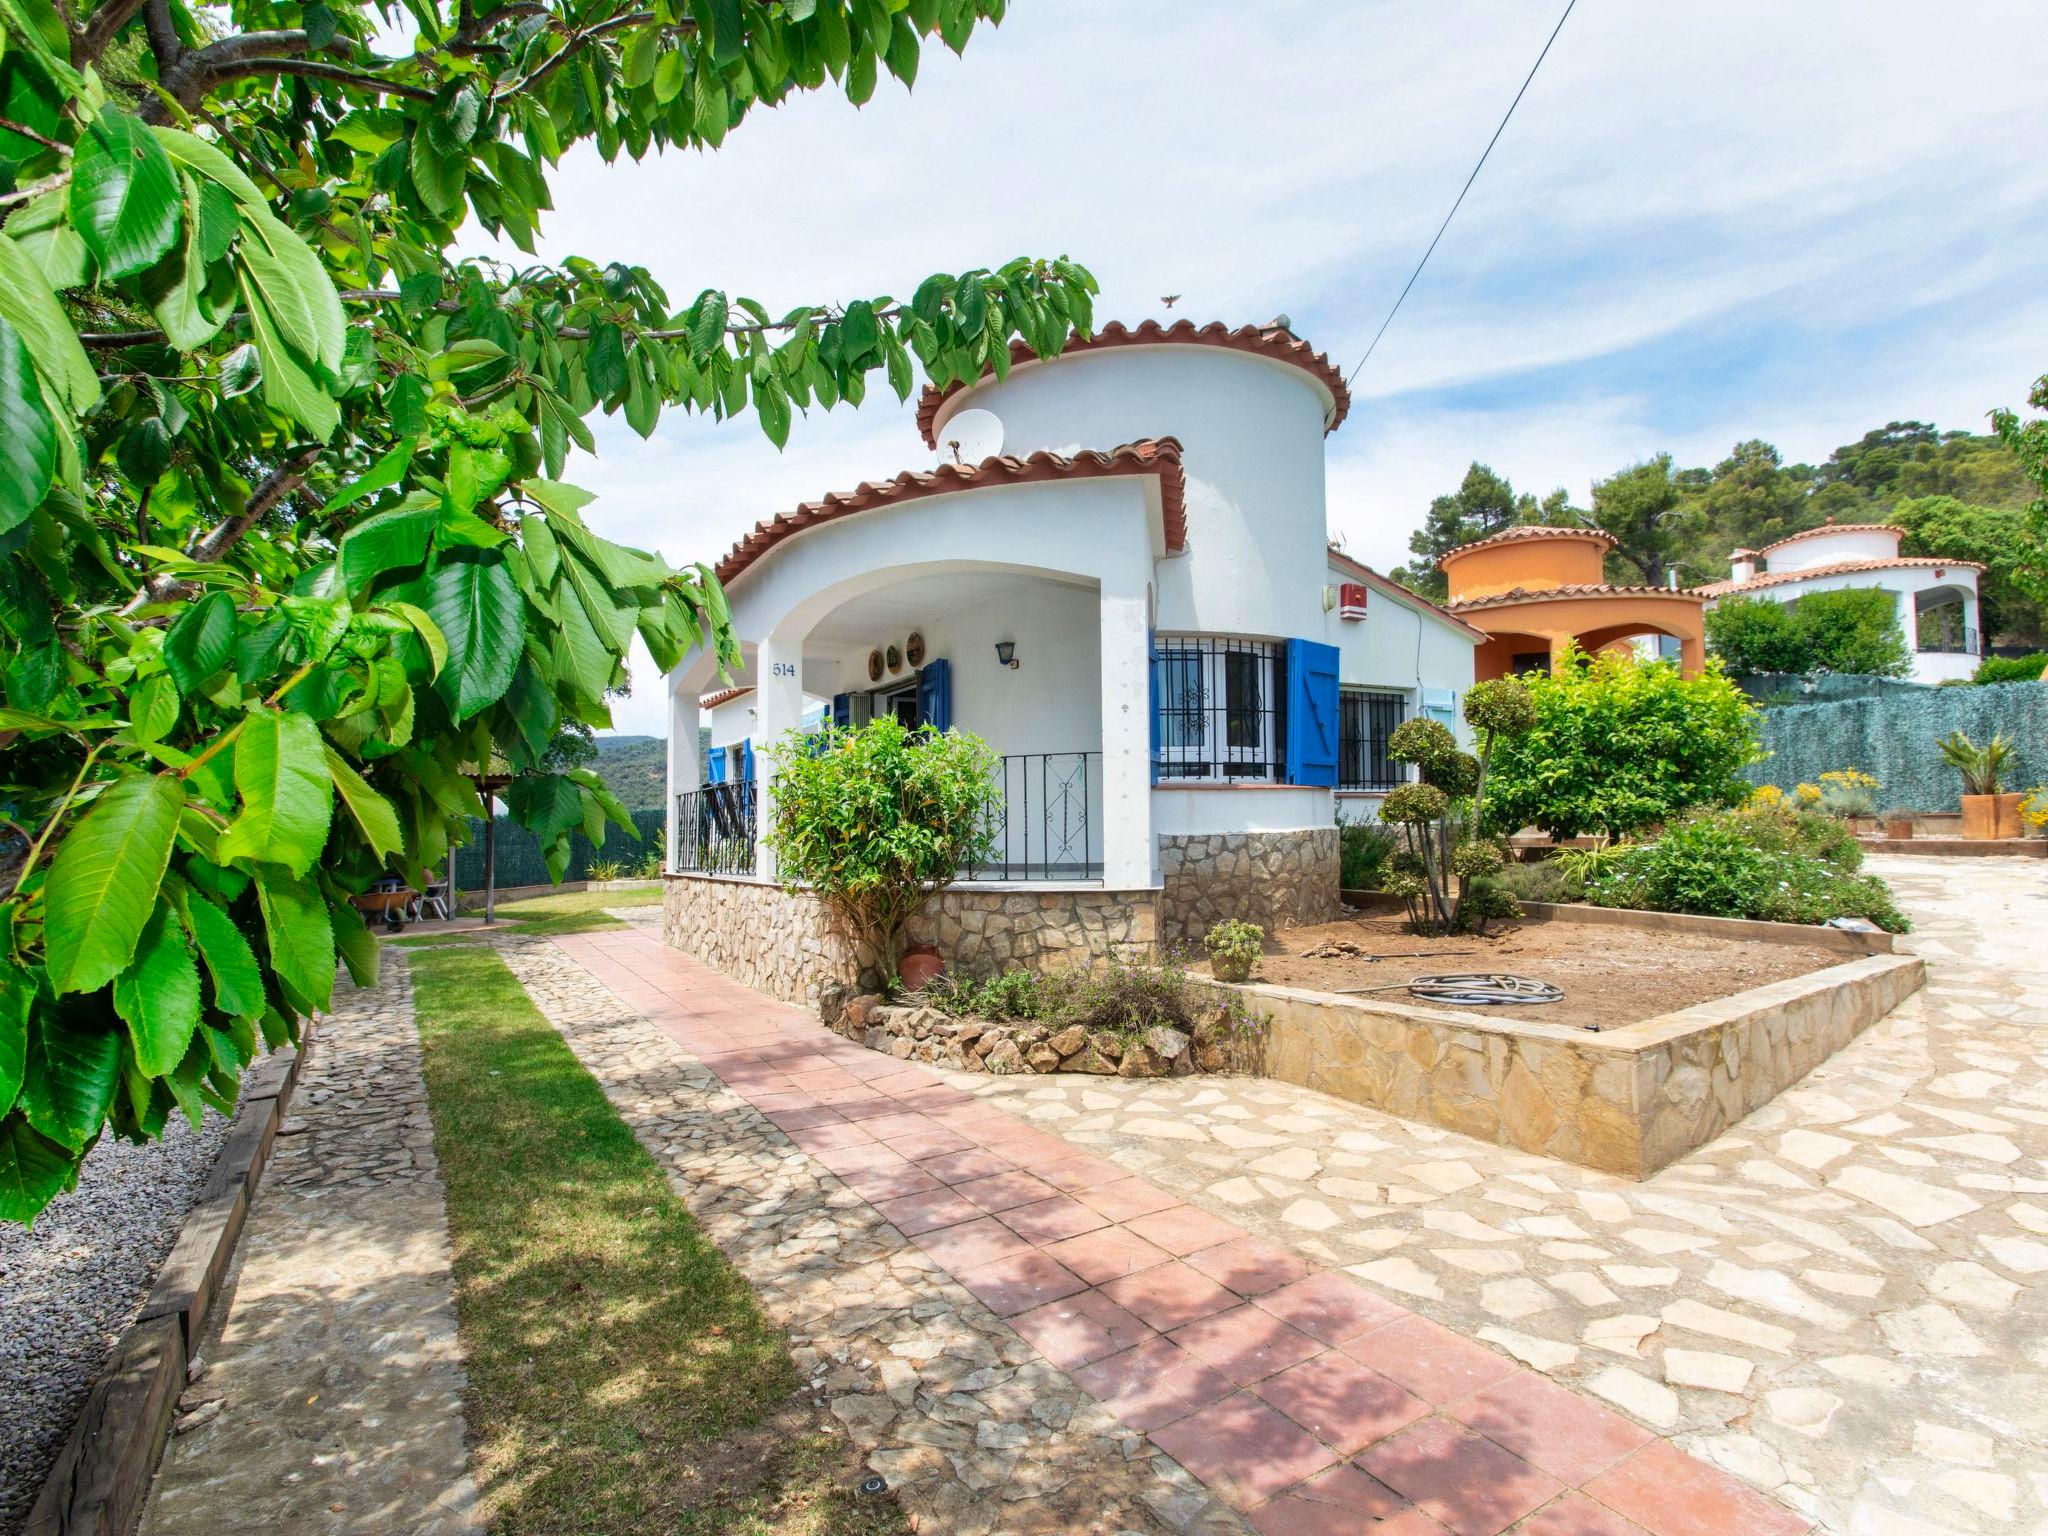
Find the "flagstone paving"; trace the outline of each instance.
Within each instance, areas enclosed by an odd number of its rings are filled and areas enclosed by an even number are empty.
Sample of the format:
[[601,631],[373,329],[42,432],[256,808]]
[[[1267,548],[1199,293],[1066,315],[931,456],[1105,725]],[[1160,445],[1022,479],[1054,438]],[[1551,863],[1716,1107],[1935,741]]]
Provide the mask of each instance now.
[[[935,1530],[1114,1530],[1136,1506],[1170,1526],[1220,1528],[1231,1509],[1267,1536],[1331,1536],[1370,1528],[1384,1536],[1492,1536],[1511,1527],[1559,1536],[1791,1536],[1810,1523],[1726,1472],[1687,1456],[1649,1427],[1412,1308],[1385,1286],[1340,1272],[1326,1254],[1251,1236],[1242,1214],[1206,1194],[1220,1167],[1180,1186],[1132,1172],[1140,1162],[1170,1172],[1148,1135],[1119,1136],[1124,1093],[1112,1087],[1088,1133],[1063,1100],[1018,1098],[1014,1105],[1062,1131],[1038,1130],[921,1067],[865,1050],[662,945],[651,933],[612,930],[556,939],[553,946],[511,939],[500,950],[642,1136],[778,1319],[798,1318],[799,1363],[833,1373],[831,1407],[914,1511],[950,1500]],[[959,1387],[885,1373],[889,1354],[924,1367],[941,1348],[874,1287],[915,1275],[913,1252],[982,1304],[978,1309],[922,1282],[934,1329],[1029,1346],[998,1351],[1004,1367],[1038,1372],[1022,1398],[999,1376],[962,1408],[953,1437],[934,1436],[930,1421]],[[1242,1120],[1182,1102],[1262,1104],[1277,1091],[1259,1083],[1132,1085],[1199,1147],[1230,1151],[1207,1127],[1275,1118],[1246,1108]],[[596,1031],[574,1021],[593,1011],[578,966],[673,1042],[650,1059],[634,1016],[610,1017]],[[705,1117],[712,1082],[753,1106],[781,1135],[759,1140],[731,1112]],[[683,1143],[661,1133],[680,1074],[695,1074]],[[797,1195],[827,1169],[850,1198]],[[1030,1397],[1059,1404],[1051,1420],[1020,1411]],[[1126,1429],[1119,1479],[1108,1426]],[[1078,1150],[1072,1140],[1093,1133],[1111,1157]],[[1328,1128],[1322,1117],[1280,1114],[1310,1132]],[[1345,1124],[1363,1123],[1349,1106],[1331,1106]],[[608,1058],[625,1044],[624,1080]],[[721,1143],[741,1134],[744,1159]],[[990,1513],[990,1491],[1013,1504]]]
[[[1904,944],[1930,962],[1927,990],[1723,1138],[1640,1184],[1513,1152],[1263,1079],[948,1078],[956,1085],[1167,1193],[1255,1235],[1280,1256],[1364,1281],[1376,1302],[1398,1302],[1416,1317],[1342,1346],[1434,1406],[1457,1389],[1401,1376],[1400,1329],[1438,1329],[1483,1371],[1512,1357],[1538,1373],[1518,1390],[1530,1404],[1548,1382],[1570,1388],[1528,1419],[1551,1426],[1597,1399],[1647,1444],[1613,1471],[1548,1463],[1466,1406],[1447,1415],[1618,1509],[1651,1494],[1708,1509],[1726,1487],[1699,1488],[1694,1467],[1711,1462],[1830,1531],[1879,1536],[2048,1531],[2048,872],[2033,861],[1890,857],[1868,866],[1891,880],[1918,929]],[[1355,1463],[1432,1512],[1432,1478],[1405,1471],[1404,1453],[1483,1469],[1506,1489],[1489,1519],[1546,1491],[1521,1468],[1497,1468],[1441,1414]],[[1148,1430],[1201,1476],[1200,1433],[1271,1434],[1275,1428],[1244,1398],[1229,1414]],[[1421,1412],[1400,1400],[1325,1391],[1325,1445]],[[1142,1285],[1194,1314],[1226,1305],[1200,1255]],[[1217,1328],[1169,1336],[1212,1369],[1241,1358],[1233,1336]],[[1560,1499],[1526,1529],[1606,1531]],[[1276,1367],[1249,1395],[1270,1403],[1296,1372]]]

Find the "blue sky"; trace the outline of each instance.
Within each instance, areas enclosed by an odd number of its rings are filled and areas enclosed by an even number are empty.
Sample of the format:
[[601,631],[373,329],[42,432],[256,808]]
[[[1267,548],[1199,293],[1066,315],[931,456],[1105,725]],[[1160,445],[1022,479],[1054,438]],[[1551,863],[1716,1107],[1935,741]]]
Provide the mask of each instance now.
[[[2010,0],[1656,0],[1581,0],[1485,170],[1355,391],[1351,420],[1329,442],[1331,526],[1361,559],[1395,564],[1427,503],[1477,457],[1539,495],[1561,484],[1582,499],[1591,480],[1661,449],[1704,464],[1754,435],[1810,460],[1894,417],[1974,429],[2048,367],[2048,162],[2040,131],[2048,40],[2037,5]],[[680,306],[706,285],[756,297],[770,307],[912,289],[924,275],[1029,254],[1071,254],[1102,280],[1101,318],[1165,315],[1256,322],[1280,313],[1348,370],[1357,361],[1556,19],[1552,0],[1015,0],[1002,28],[976,36],[963,58],[928,52],[915,93],[886,82],[866,109],[810,98],[752,118],[722,150],[606,167],[591,154],[564,167],[543,253],[645,264]],[[780,455],[752,425],[666,417],[649,443],[610,420],[570,477],[598,492],[597,526],[676,560],[714,558],[759,517],[932,459],[884,389],[862,409],[801,420]],[[657,679],[642,657],[618,728],[659,734],[666,728]]]

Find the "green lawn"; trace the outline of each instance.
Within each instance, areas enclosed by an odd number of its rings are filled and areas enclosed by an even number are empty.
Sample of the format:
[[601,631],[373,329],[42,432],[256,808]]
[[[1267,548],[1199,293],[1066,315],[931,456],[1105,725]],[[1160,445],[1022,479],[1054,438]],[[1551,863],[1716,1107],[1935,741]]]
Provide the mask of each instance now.
[[823,1430],[778,1331],[765,1319],[749,1286],[707,1239],[590,1076],[491,949],[451,944],[419,951],[411,962],[436,1146],[447,1189],[459,1323],[469,1379],[467,1417],[477,1472],[494,1536],[711,1536],[889,1536],[908,1529],[894,1499],[857,1493],[864,1471],[846,1438]]
[[[657,882],[642,886],[604,891],[567,891],[496,904],[493,915],[500,921],[518,924],[518,932],[543,936],[624,926],[604,909],[660,906],[662,889]],[[452,943],[476,937],[474,933],[439,934],[427,929],[391,941],[408,947]]]

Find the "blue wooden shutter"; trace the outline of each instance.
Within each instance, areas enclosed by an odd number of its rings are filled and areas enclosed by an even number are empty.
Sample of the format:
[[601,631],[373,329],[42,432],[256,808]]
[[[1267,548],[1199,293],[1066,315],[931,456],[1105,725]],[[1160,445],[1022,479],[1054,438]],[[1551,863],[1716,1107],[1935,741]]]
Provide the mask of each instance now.
[[705,783],[710,784],[723,784],[726,780],[727,755],[726,748],[712,748],[705,765]]
[[831,722],[836,729],[847,729],[851,725],[851,695],[847,693],[834,694],[831,710]]
[[1288,709],[1285,762],[1288,781],[1296,785],[1335,788],[1340,742],[1339,678],[1339,648],[1299,638],[1287,642],[1286,679]]
[[947,731],[951,726],[950,662],[944,659],[934,659],[927,662],[918,675],[919,710],[923,722],[939,732]]
[[1148,630],[1148,695],[1150,758],[1150,783],[1155,786],[1159,783],[1162,744],[1161,703],[1161,661],[1155,630]]
[[740,781],[751,782],[755,779],[755,761],[751,738],[746,738],[741,745],[741,766]]

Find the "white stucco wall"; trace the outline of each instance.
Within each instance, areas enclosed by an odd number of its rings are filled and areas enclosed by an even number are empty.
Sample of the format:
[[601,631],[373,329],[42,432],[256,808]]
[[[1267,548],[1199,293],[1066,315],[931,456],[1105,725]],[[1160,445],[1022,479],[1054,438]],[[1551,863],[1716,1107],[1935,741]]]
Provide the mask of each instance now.
[[[1945,589],[1961,594],[1964,626],[1982,630],[1976,572],[1963,567],[1903,566],[1880,571],[1851,572],[1793,580],[1736,595],[1764,598],[1788,604],[1810,593],[1849,589],[1879,589],[1892,594],[1911,663],[1910,680],[1930,685],[1973,676],[1982,658],[1975,654],[1927,651],[1917,649],[1917,618],[1920,595]],[[1891,558],[1887,555],[1860,555],[1852,558]],[[1814,543],[1830,542],[1835,536],[1808,541]]]
[[1765,571],[1778,574],[1849,561],[1889,559],[1898,557],[1900,534],[1897,530],[1879,529],[1816,533],[1769,552],[1764,558]]
[[[1436,614],[1418,600],[1410,602],[1375,587],[1368,587],[1367,616],[1363,621],[1343,621],[1334,609],[1324,615],[1318,638],[1340,649],[1340,684],[1401,692],[1406,697],[1410,716],[1420,710],[1423,690],[1442,690],[1453,694],[1458,707],[1473,682],[1477,636]],[[1332,565],[1327,571],[1332,585],[1359,579]],[[1462,741],[1471,735],[1460,714],[1453,727]]]
[[1325,542],[1324,425],[1326,398],[1312,376],[1286,363],[1222,348],[1173,344],[1085,352],[1015,369],[1003,383],[991,380],[952,398],[940,419],[968,405],[991,412],[1002,422],[1004,454],[1110,448],[1137,439],[1170,435],[1182,442],[1189,550],[1161,563],[1157,574],[1157,628],[1284,639],[1318,633]]

